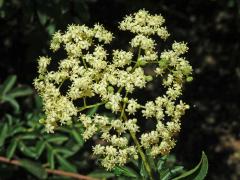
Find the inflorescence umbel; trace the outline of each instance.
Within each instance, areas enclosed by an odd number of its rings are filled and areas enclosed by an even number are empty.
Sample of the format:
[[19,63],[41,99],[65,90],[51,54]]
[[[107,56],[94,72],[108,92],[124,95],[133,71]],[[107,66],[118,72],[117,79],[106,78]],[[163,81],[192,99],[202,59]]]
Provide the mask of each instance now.
[[[82,25],[69,25],[66,32],[56,32],[51,41],[50,49],[54,52],[64,49],[67,55],[65,59],[59,60],[57,70],[53,71],[48,70],[53,60],[49,57],[40,57],[38,61],[38,69],[39,77],[35,79],[34,85],[42,98],[46,117],[43,122],[47,132],[53,133],[56,127],[60,125],[69,125],[73,123],[74,119],[78,119],[82,124],[85,130],[82,135],[85,141],[96,135],[100,137],[104,143],[98,144],[93,147],[93,153],[101,159],[102,164],[106,169],[110,170],[117,165],[121,166],[127,163],[130,158],[138,159],[139,154],[142,158],[143,149],[147,150],[153,157],[168,154],[175,145],[174,137],[180,130],[180,118],[190,106],[181,101],[179,98],[182,94],[183,83],[187,81],[191,81],[192,68],[187,60],[181,56],[189,50],[185,42],[173,42],[172,49],[161,52],[157,52],[156,48],[157,44],[153,37],[157,37],[165,41],[169,36],[167,29],[163,26],[165,19],[160,15],[150,15],[146,10],[141,10],[136,13],[125,17],[119,25],[119,29],[125,31],[129,31],[135,35],[130,41],[129,46],[129,51],[115,49],[107,52],[105,45],[111,43],[113,35],[101,25],[97,24],[92,28]],[[159,78],[162,82],[161,86],[165,92],[154,100],[140,104],[138,99],[133,98],[134,91],[146,88],[146,84],[155,78]],[[156,126],[154,130],[147,132],[142,131],[136,116],[137,112],[145,119],[150,119],[155,122]],[[112,112],[115,118],[104,115],[98,114],[89,117],[86,113],[87,109],[102,105],[106,105],[104,107]],[[155,68],[154,75],[147,75],[144,70],[147,66],[151,66]],[[67,81],[69,82],[66,88],[61,87]],[[89,105],[90,100],[95,100],[95,103]],[[130,138],[125,134],[131,134]]]

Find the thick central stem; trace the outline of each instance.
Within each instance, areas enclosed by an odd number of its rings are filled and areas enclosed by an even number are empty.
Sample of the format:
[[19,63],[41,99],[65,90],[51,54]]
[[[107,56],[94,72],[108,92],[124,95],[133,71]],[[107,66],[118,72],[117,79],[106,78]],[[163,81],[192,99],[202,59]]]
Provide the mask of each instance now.
[[[149,176],[150,180],[154,180],[154,178],[153,178],[151,169],[146,157],[141,147],[140,143],[139,143],[137,138],[135,132],[130,131],[130,134],[133,140],[137,147],[137,149],[141,157],[146,170]],[[123,117],[126,122],[128,120],[126,115],[127,114],[123,113]]]

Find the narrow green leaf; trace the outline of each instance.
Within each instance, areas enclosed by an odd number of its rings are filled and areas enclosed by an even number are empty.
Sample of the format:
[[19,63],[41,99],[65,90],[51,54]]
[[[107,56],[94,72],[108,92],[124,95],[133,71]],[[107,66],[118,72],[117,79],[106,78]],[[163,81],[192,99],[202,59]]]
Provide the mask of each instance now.
[[57,153],[61,153],[64,158],[71,156],[76,152],[74,152],[68,149],[64,148],[60,147],[62,148],[56,148],[53,150]]
[[50,168],[53,169],[55,168],[55,156],[54,151],[49,148],[48,149],[47,158],[49,165],[50,163]]
[[8,134],[11,136],[13,136],[18,133],[25,132],[26,130],[24,127],[20,126],[16,127],[12,128],[14,129]]
[[37,110],[41,110],[42,106],[42,100],[40,96],[39,95],[35,95],[34,97],[35,101],[35,105]]
[[160,172],[159,171],[160,179],[162,180],[163,179],[168,180],[168,178],[170,170],[169,168],[162,168]]
[[0,93],[1,95],[5,95],[13,86],[15,83],[17,78],[16,75],[12,75],[10,76],[5,80],[0,89]]
[[0,0],[0,8],[3,6],[4,2],[4,0]]
[[12,158],[16,150],[16,149],[18,142],[16,139],[14,140],[13,140],[9,146],[8,145],[6,156],[7,154],[7,158],[10,159]]
[[48,19],[48,16],[45,14],[39,11],[37,11],[37,13],[39,20],[42,26],[43,24],[43,27],[46,23]]
[[142,178],[143,176],[143,179],[147,179],[148,175],[148,174],[145,168],[143,161],[142,160],[141,165],[140,174]]
[[62,157],[58,155],[57,154],[57,158],[59,162],[63,169],[71,172],[77,172],[77,168],[73,165],[68,162],[67,160]]
[[155,172],[157,169],[157,168],[153,158],[148,151],[147,156],[147,158],[150,166],[152,170],[153,169]]
[[7,120],[9,126],[11,127],[13,124],[13,118],[10,114],[6,114],[5,116]]
[[30,134],[26,134],[19,136],[19,139],[24,140],[33,140],[37,138],[36,134],[32,133],[28,133]]
[[123,166],[124,167],[116,166],[114,169],[114,174],[118,176],[123,175],[128,177],[137,178],[138,176],[138,174],[133,170],[127,167]]
[[0,134],[0,146],[1,148],[4,144],[5,140],[7,136],[8,129],[8,125],[9,124],[5,123],[2,128]]
[[2,96],[2,102],[8,102],[14,109],[16,113],[19,112],[20,107],[19,106],[18,102],[16,100],[9,96]]
[[46,28],[46,30],[50,36],[51,35],[56,31],[56,25],[54,24],[49,24]]
[[66,145],[66,149],[67,148],[73,152],[73,154],[76,154],[81,148],[82,147],[77,144],[76,144],[75,140],[73,143],[73,141],[69,141]]
[[178,177],[177,177],[172,180],[194,180],[192,179],[197,180],[204,180],[205,176],[207,175],[208,169],[208,161],[207,157],[203,151],[202,154],[201,160],[196,167],[191,170],[188,171],[184,173]]
[[33,151],[31,150],[33,149],[29,149],[31,148],[27,146],[21,141],[19,141],[19,150],[25,155],[32,158],[37,158],[37,153]]
[[128,161],[131,163],[137,168],[140,169],[141,167],[141,163],[140,159],[136,160],[132,158]]
[[168,156],[165,156],[161,157],[159,161],[157,163],[157,169],[159,173],[163,168],[167,159]]
[[88,110],[86,114],[91,117],[96,113],[99,107],[100,106],[96,106],[94,107],[89,110]]
[[79,133],[81,132],[77,132],[74,128],[71,132],[74,138],[78,143],[81,147],[82,145],[83,147],[84,141],[81,134]]
[[184,167],[182,166],[177,166],[173,168],[172,168],[170,172],[172,177],[176,176],[178,174],[182,173],[184,171]]
[[25,96],[33,94],[32,93],[32,89],[28,87],[18,87],[14,89],[9,92],[8,95],[9,96],[13,98]]
[[29,172],[35,176],[39,179],[46,179],[47,177],[47,173],[45,169],[43,168],[41,164],[40,164],[29,160],[24,159],[20,160],[21,166]]
[[69,128],[65,127],[57,127],[57,131],[67,133],[71,133],[71,130]]
[[39,143],[38,141],[35,149],[37,156],[38,157],[40,157],[46,146],[45,142],[43,141],[39,141]]
[[35,129],[37,125],[39,125],[38,121],[37,123],[38,118],[37,117],[34,121],[34,114],[30,113],[28,114],[27,115],[27,124],[30,128]]
[[177,166],[171,169],[167,169],[163,175],[162,173],[161,180],[169,180],[173,178],[175,176],[181,173],[182,170],[183,172],[183,166]]
[[107,179],[110,178],[114,178],[115,176],[115,174],[110,172],[108,172],[104,170],[98,170],[94,171],[87,175],[94,178],[99,178],[103,179],[103,178]]
[[69,139],[67,138],[69,137],[67,137],[63,135],[56,135],[58,134],[54,135],[56,134],[47,136],[46,140],[48,141],[46,142],[49,142],[57,144],[61,144]]

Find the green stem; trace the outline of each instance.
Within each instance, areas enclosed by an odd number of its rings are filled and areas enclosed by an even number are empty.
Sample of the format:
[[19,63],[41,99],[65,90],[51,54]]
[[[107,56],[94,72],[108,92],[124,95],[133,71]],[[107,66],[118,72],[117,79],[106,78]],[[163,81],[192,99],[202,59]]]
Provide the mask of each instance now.
[[85,60],[83,59],[82,59],[84,67],[87,69],[88,68]]
[[121,92],[123,88],[124,87],[120,87],[117,92],[120,93],[121,93]]
[[[146,157],[136,136],[136,133],[131,131],[130,130],[130,134],[134,142],[137,147],[138,153],[139,153],[141,157],[146,170],[149,176],[150,180],[154,180],[154,178],[153,178],[151,169]],[[121,113],[120,118],[120,119],[123,118],[125,122],[126,121],[128,120],[128,119],[125,113],[125,109],[126,103],[124,102]],[[137,62],[135,64],[132,70],[130,71],[132,72],[139,66],[138,61],[140,57],[141,53],[141,49],[139,46],[138,53]],[[118,93],[120,93],[121,92],[123,88],[121,88],[123,87],[119,88]],[[126,93],[126,95],[125,98],[127,95]]]
[[[121,109],[122,109],[121,112],[120,119],[122,119],[122,117],[123,117],[126,105],[126,103],[128,102],[124,101],[123,106]],[[124,98],[126,98],[128,94],[128,93],[127,91]]]
[[120,119],[122,119],[124,112],[124,110],[126,106],[126,102],[124,102],[123,107],[121,112]]
[[83,111],[83,110],[91,108],[105,104],[105,102],[100,102],[102,103],[98,103],[91,105],[85,106],[79,109],[78,112]]
[[84,103],[84,107],[88,106],[87,105],[85,96],[83,99]]
[[[154,180],[154,178],[153,178],[151,169],[146,157],[136,136],[136,133],[131,131],[130,130],[130,134],[133,140],[137,147],[137,149],[141,157],[146,170],[149,176],[150,180]],[[123,117],[126,122],[128,120],[126,115],[127,114],[123,113]]]
[[133,72],[139,65],[139,60],[141,53],[141,48],[139,46],[138,53],[137,62],[135,64],[132,70],[130,71]]

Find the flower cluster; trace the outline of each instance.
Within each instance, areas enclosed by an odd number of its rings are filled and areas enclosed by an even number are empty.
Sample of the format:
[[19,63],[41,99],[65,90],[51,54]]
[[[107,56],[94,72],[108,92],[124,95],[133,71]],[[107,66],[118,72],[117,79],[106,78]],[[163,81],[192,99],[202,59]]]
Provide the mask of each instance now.
[[[163,26],[165,19],[160,15],[150,15],[146,10],[141,10],[132,15],[126,16],[119,26],[120,30],[133,32],[136,35],[130,40],[131,50],[127,51],[118,49],[114,49],[110,52],[106,49],[105,44],[110,44],[114,36],[101,25],[97,24],[92,28],[82,25],[70,25],[65,32],[56,32],[53,36],[50,47],[53,52],[63,49],[66,51],[67,57],[59,61],[55,70],[50,70],[49,66],[51,66],[53,60],[49,57],[40,57],[38,61],[38,69],[39,77],[34,80],[34,85],[43,100],[46,117],[43,122],[47,132],[52,133],[60,125],[68,125],[73,123],[74,119],[78,119],[82,123],[85,130],[82,134],[84,140],[88,140],[94,136],[98,135],[102,142],[93,147],[93,153],[101,159],[102,164],[106,169],[110,170],[117,165],[121,166],[125,164],[132,158],[137,159],[139,154],[138,149],[143,148],[149,151],[152,156],[163,155],[168,154],[175,144],[174,136],[180,131],[180,118],[190,106],[178,99],[182,94],[182,88],[185,81],[191,81],[192,68],[187,60],[182,55],[187,52],[188,48],[185,42],[174,42],[171,50],[166,50],[161,53],[156,52],[156,42],[151,35],[156,35],[165,41],[169,35],[167,29]],[[166,92],[154,100],[140,104],[138,99],[133,98],[135,92],[144,88],[154,78],[158,78],[162,80],[162,87]],[[136,113],[141,113],[143,118],[156,121],[156,129],[149,132],[143,132],[140,127],[138,120],[135,116]],[[115,118],[111,118],[107,116],[99,114],[95,114],[91,117],[86,114],[87,109],[102,105],[113,113]],[[154,67],[154,75],[147,75],[144,69],[148,66]],[[94,100],[96,104],[88,104]],[[140,134],[136,140],[136,133]],[[131,134],[132,141],[127,134]]]
[[151,15],[145,10],[140,10],[132,15],[130,15],[126,16],[122,22],[120,24],[120,29],[123,30],[127,30],[133,33],[139,34],[142,37],[156,34],[163,39],[167,39],[169,35],[168,30],[167,32],[166,27],[162,26],[164,24],[165,20],[161,15]]

